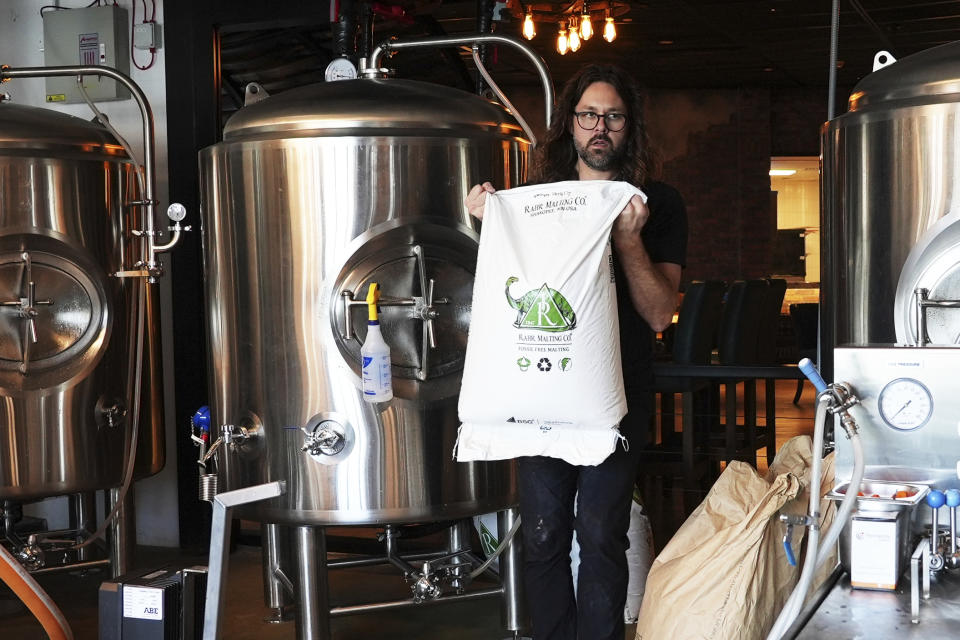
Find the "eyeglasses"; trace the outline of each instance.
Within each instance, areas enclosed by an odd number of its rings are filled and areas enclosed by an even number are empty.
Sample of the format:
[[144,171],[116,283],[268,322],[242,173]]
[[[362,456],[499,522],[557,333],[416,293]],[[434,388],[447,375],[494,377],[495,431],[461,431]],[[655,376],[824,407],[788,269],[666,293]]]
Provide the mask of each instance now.
[[584,111],[580,112],[574,112],[579,126],[585,130],[592,130],[596,128],[600,118],[603,118],[606,128],[610,131],[614,132],[619,131],[624,128],[627,118],[626,114],[620,113],[612,113],[600,114],[590,111]]

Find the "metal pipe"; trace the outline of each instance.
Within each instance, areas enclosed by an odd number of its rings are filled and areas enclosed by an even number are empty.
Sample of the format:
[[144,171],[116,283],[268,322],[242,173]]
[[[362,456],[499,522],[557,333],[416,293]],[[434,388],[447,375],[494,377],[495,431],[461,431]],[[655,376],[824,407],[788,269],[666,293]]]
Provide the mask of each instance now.
[[143,134],[145,183],[144,200],[138,202],[147,209],[143,218],[144,234],[146,238],[146,247],[144,265],[151,275],[157,275],[158,267],[155,258],[156,253],[167,250],[174,245],[173,241],[159,247],[153,242],[156,235],[155,226],[156,188],[154,134],[154,121],[152,111],[144,93],[136,83],[126,75],[110,67],[77,65],[79,66],[62,66],[11,68],[6,66],[0,67],[0,83],[16,78],[56,77],[92,75],[109,77],[120,83],[130,91],[137,103],[141,113]]
[[915,321],[916,333],[914,346],[925,346],[926,342],[926,308],[923,303],[927,300],[928,290],[924,288],[918,288],[914,290],[916,304],[915,309],[916,314]]
[[321,528],[310,526],[298,526],[295,530],[295,553],[298,562],[296,635],[297,640],[332,640],[329,620],[329,590],[326,565],[326,541],[324,532]]
[[949,506],[950,514],[950,557],[953,558],[957,555],[957,544],[956,540],[957,532],[957,507]]
[[416,568],[407,562],[403,560],[401,556],[396,553],[396,544],[395,540],[397,535],[395,526],[387,524],[386,527],[385,539],[386,555],[388,562],[403,571],[405,577],[412,575],[417,573]]
[[367,69],[375,70],[380,68],[380,58],[386,53],[405,49],[470,45],[477,43],[497,43],[510,45],[520,50],[534,64],[540,77],[544,93],[546,116],[546,127],[550,127],[554,100],[552,80],[544,60],[536,51],[514,38],[493,34],[470,34],[472,35],[434,37],[403,41],[399,40],[391,40],[385,41],[378,45],[370,55],[367,62]]
[[74,571],[95,568],[105,566],[110,564],[111,560],[107,558],[103,559],[79,562],[55,566],[43,567],[29,572],[33,575],[52,573],[63,571]]
[[330,609],[330,617],[336,617],[377,611],[381,611],[420,606],[442,604],[457,601],[470,601],[490,597],[499,596],[503,591],[502,586],[458,594],[448,595],[435,599],[426,599],[416,604],[412,599],[338,607]]
[[[74,494],[69,497],[69,517],[70,529],[77,531],[78,536],[83,536],[84,532],[89,534],[96,530],[96,497],[94,491]],[[82,562],[90,559],[91,550],[88,546],[77,550],[77,558]]]
[[121,488],[117,487],[110,488],[108,492],[108,504],[107,513],[117,508],[116,514],[108,526],[108,548],[110,559],[111,575],[114,579],[125,574],[131,569],[133,562],[133,553],[135,545],[135,524],[134,489],[132,484],[122,497],[120,496]]
[[[371,556],[354,559],[348,559],[328,560],[327,565],[328,569],[338,569],[374,566],[386,564],[390,564],[390,558],[386,556]],[[408,561],[433,560],[448,555],[444,552],[429,552],[431,553],[410,554],[398,556],[401,560]]]
[[833,120],[835,113],[836,83],[836,73],[838,42],[839,20],[839,0],[832,0],[831,19],[829,64],[830,64],[828,78],[828,108],[827,121]]
[[284,566],[284,530],[276,523],[266,523],[261,526],[263,584],[265,605],[272,610],[272,614],[277,620],[282,619],[283,609],[291,604],[291,600],[276,572]]
[[[514,535],[509,541],[507,546],[499,556],[499,565],[502,588],[501,613],[501,623],[503,627],[516,634],[524,628],[525,613],[523,608],[524,596],[521,575],[522,541],[520,535]],[[503,532],[512,531],[520,516],[518,508],[512,507],[498,513],[498,531]]]
[[470,546],[470,538],[467,520],[460,520],[447,529],[447,549],[452,556],[449,561],[456,566],[454,570],[456,574],[451,583],[454,588],[459,592],[466,586],[463,580],[470,572],[469,559],[464,557]]

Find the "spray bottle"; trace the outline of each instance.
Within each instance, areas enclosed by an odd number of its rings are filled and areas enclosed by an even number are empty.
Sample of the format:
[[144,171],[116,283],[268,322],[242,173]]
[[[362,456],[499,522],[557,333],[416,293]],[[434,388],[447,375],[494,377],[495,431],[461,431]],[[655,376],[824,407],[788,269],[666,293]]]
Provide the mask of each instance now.
[[370,283],[366,300],[368,307],[368,329],[366,339],[361,349],[362,367],[362,386],[364,400],[371,403],[388,401],[393,398],[392,385],[390,348],[383,338],[378,318],[377,304],[380,297],[380,292],[376,282]]

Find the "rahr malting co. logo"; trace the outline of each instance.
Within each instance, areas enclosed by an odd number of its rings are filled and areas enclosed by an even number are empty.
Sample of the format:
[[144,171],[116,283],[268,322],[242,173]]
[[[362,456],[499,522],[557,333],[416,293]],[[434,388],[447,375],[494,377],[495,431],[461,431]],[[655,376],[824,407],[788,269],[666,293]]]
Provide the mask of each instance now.
[[529,291],[517,300],[510,295],[510,286],[519,280],[515,277],[509,277],[506,282],[505,294],[509,305],[518,311],[514,326],[519,329],[530,329],[549,332],[565,332],[576,328],[576,315],[570,304],[560,292],[551,288],[545,283],[540,288]]

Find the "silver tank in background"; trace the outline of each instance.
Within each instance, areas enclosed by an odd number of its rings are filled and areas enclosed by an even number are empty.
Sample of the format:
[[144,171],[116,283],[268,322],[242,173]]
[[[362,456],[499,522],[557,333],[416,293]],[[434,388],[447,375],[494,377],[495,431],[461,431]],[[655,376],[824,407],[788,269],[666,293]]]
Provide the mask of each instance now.
[[[133,170],[125,152],[100,125],[48,110],[11,104],[0,104],[0,501],[23,502],[51,496],[120,486],[130,439],[128,404],[132,331],[136,325],[136,289],[141,283],[108,275],[134,266],[136,248],[128,244],[131,229],[140,228],[128,203],[137,199]],[[157,332],[155,287],[149,287],[145,312],[146,333],[136,477],[158,472],[164,464],[164,451],[159,342]]]
[[863,345],[895,342],[895,301],[899,278],[911,250],[941,218],[960,209],[960,43],[951,43],[912,55],[871,73],[856,86],[849,100],[849,112],[825,124],[822,133],[823,287],[823,357],[829,359],[831,347],[844,344]]
[[[219,458],[220,491],[286,479],[286,495],[249,508],[246,515],[268,522],[322,525],[442,520],[498,510],[516,503],[513,463],[458,463],[451,458],[458,430],[457,401],[468,327],[478,238],[462,203],[471,185],[488,179],[501,188],[516,186],[526,173],[528,145],[513,118],[501,107],[459,90],[419,82],[382,78],[334,82],[297,89],[245,107],[227,122],[223,142],[200,152],[212,414],[229,444]],[[363,402],[359,353],[366,331],[367,309],[361,304],[372,281],[382,287],[381,322],[385,339],[392,348],[394,400],[379,405]]]

